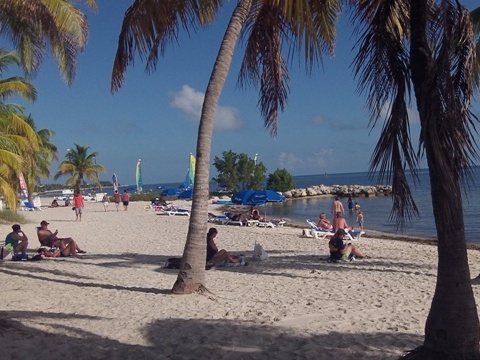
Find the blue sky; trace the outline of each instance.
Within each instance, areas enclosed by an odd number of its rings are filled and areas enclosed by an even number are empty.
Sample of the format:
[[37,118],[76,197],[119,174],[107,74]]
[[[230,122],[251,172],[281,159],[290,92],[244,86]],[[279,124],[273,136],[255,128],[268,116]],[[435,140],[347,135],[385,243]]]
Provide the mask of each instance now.
[[[135,166],[138,159],[142,159],[143,184],[182,182],[187,172],[189,153],[195,153],[198,126],[203,96],[223,34],[236,2],[230,0],[221,11],[215,24],[188,37],[184,31],[178,43],[168,47],[165,57],[159,59],[156,73],[145,74],[144,64],[137,58],[133,67],[127,69],[124,86],[114,96],[110,92],[111,72],[124,13],[133,0],[117,0],[114,5],[105,0],[97,0],[99,8],[97,13],[86,10],[90,26],[89,41],[85,51],[79,56],[76,79],[70,88],[63,82],[55,63],[47,57],[33,82],[38,91],[38,100],[32,104],[15,99],[11,102],[21,103],[34,118],[38,128],[50,128],[56,133],[52,140],[58,147],[61,160],[74,143],[86,146],[99,153],[97,162],[105,166],[108,173],[99,175],[101,180],[110,180],[115,171],[122,185],[133,184],[135,180]],[[334,59],[325,56],[323,66],[308,77],[301,61],[295,58],[290,67],[290,94],[286,111],[279,116],[278,136],[273,139],[265,128],[257,106],[258,94],[256,89],[238,89],[236,83],[243,52],[241,44],[237,48],[228,79],[219,102],[213,136],[211,160],[229,150],[255,157],[267,167],[267,174],[284,167],[293,175],[356,172],[366,171],[382,124],[371,130],[368,126],[369,119],[364,96],[358,93],[350,64],[354,58],[352,30],[347,15],[343,15],[338,29],[336,52]],[[418,117],[412,112],[411,126],[412,136],[416,139],[418,132]],[[478,5],[475,0],[463,1],[468,8]],[[57,161],[52,167],[52,174],[59,168]],[[212,165],[210,178],[217,173]]]

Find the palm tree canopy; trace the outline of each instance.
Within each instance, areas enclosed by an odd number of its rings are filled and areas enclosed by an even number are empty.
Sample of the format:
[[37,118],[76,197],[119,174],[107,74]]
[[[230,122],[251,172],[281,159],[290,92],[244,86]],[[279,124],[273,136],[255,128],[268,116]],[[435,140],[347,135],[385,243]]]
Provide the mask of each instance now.
[[112,75],[111,89],[112,93],[117,91],[122,87],[124,80],[124,74],[129,64],[133,64],[135,53],[137,51],[141,59],[146,61],[146,69],[148,73],[155,71],[159,55],[163,56],[168,44],[177,40],[180,29],[195,31],[198,26],[207,24],[212,21],[219,8],[223,4],[223,0],[172,0],[168,1],[160,0],[136,0],[126,11],[119,38],[117,52],[115,57]]
[[[382,133],[373,154],[370,169],[372,174],[379,170],[380,182],[385,175],[388,183],[392,178],[394,204],[392,215],[400,228],[413,216],[418,213],[407,179],[406,169],[408,167],[415,180],[419,162],[424,152],[426,137],[438,133],[438,138],[432,142],[439,154],[447,149],[455,154],[455,164],[444,164],[445,169],[453,169],[447,174],[447,179],[453,184],[459,176],[468,176],[468,172],[476,156],[475,141],[472,133],[474,116],[468,109],[472,92],[472,71],[475,54],[469,43],[473,44],[471,25],[466,10],[459,5],[446,1],[439,3],[429,1],[428,28],[430,50],[435,63],[428,66],[436,66],[436,89],[430,91],[438,91],[438,99],[443,99],[444,104],[437,104],[436,110],[443,112],[431,117],[438,120],[422,125],[419,142],[420,146],[418,152],[414,150],[411,141],[408,110],[410,99],[412,79],[410,49],[410,1],[402,0],[387,2],[377,0],[364,2],[350,1],[356,9],[353,18],[357,23],[356,31],[361,33],[361,38],[358,43],[359,51],[354,62],[355,73],[359,80],[359,90],[368,94],[367,102],[372,114],[373,127],[384,110],[388,110]],[[440,117],[450,121],[439,121]],[[444,71],[445,67],[452,71]]]
[[100,183],[98,179],[98,172],[106,172],[104,166],[95,163],[95,159],[99,156],[97,152],[87,153],[91,147],[75,144],[75,149],[70,149],[66,155],[66,160],[62,161],[57,172],[54,177],[55,180],[64,175],[70,175],[70,177],[66,183],[75,187],[76,191],[79,192],[81,183],[85,180],[85,177],[92,181],[96,184],[100,186]]
[[[57,61],[59,69],[67,83],[71,84],[75,75],[76,61],[78,53],[83,50],[86,44],[88,32],[88,24],[85,15],[72,4],[76,1],[70,0],[0,0],[0,35],[10,40],[20,55],[25,69],[30,73],[35,74],[42,61],[47,45]],[[97,5],[95,0],[85,0],[86,5],[95,10]]]

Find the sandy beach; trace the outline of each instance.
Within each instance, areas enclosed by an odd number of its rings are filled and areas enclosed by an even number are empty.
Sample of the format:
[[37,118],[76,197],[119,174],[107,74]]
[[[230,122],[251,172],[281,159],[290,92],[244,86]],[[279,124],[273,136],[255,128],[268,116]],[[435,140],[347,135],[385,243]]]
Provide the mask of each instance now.
[[[208,293],[179,296],[170,293],[178,271],[163,268],[167,257],[181,256],[188,228],[188,217],[159,215],[151,209],[144,209],[147,203],[132,202],[128,211],[116,211],[111,203],[108,212],[104,212],[102,203],[86,203],[82,222],[76,222],[74,211],[64,207],[21,212],[30,222],[21,226],[29,238],[29,254],[33,255],[39,245],[34,228],[44,219],[49,221],[51,230],[59,229],[59,236],[73,237],[87,253],[82,259],[63,258],[24,262],[0,261],[2,297],[0,308],[1,359],[310,359],[396,359],[405,351],[420,345],[423,340],[423,329],[436,281],[436,249],[431,245],[369,237],[362,238],[358,245],[370,258],[339,264],[326,262],[328,248],[327,241],[301,237],[301,229],[288,227],[268,228],[215,225],[219,232],[216,242],[219,247],[245,255],[249,265],[242,267],[215,268],[206,272]],[[269,259],[259,262],[250,260],[256,240],[269,252]],[[468,250],[472,278],[480,272],[480,251]],[[11,232],[10,225],[0,225],[1,237]],[[189,202],[175,201],[179,207],[188,208]],[[480,295],[480,286],[473,285],[477,301]]]

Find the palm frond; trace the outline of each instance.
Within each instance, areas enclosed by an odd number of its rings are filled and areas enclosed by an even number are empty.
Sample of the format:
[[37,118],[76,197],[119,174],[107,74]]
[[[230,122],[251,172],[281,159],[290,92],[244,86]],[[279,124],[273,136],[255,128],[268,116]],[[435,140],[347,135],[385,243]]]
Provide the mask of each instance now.
[[361,33],[360,39],[356,45],[359,49],[353,64],[355,75],[359,80],[358,92],[367,93],[367,103],[371,113],[370,126],[375,127],[385,109],[387,114],[380,138],[371,159],[370,176],[377,176],[381,183],[385,177],[388,182],[392,181],[392,189],[393,205],[391,217],[397,223],[397,227],[402,228],[409,221],[419,213],[415,203],[407,180],[406,169],[410,170],[414,180],[417,178],[418,158],[411,144],[408,110],[411,92],[410,85],[409,55],[406,47],[408,38],[409,26],[409,12],[408,1],[389,0],[377,1],[366,2],[353,2],[357,9],[352,18],[356,24],[356,30]]
[[222,1],[218,0],[202,1],[200,5],[198,1],[192,0],[172,0],[168,1],[162,0],[136,0],[126,12],[119,37],[117,52],[115,57],[112,75],[111,91],[114,92],[123,86],[125,69],[134,62],[135,52],[141,59],[146,61],[146,72],[152,72],[156,69],[158,57],[164,55],[167,45],[177,41],[179,31],[182,27],[187,33],[191,30],[196,31],[197,27],[211,21]]

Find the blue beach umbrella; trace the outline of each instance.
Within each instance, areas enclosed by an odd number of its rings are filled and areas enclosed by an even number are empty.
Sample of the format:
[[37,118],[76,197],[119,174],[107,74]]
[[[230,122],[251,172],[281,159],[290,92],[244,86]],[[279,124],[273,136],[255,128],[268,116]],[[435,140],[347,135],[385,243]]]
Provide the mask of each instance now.
[[164,190],[163,190],[161,194],[161,196],[177,196],[179,194],[179,190],[174,188],[168,188]]
[[262,205],[268,202],[282,202],[286,200],[284,196],[280,195],[278,192],[271,190],[243,190],[234,194],[231,199],[234,204],[249,205],[251,206]]
[[191,199],[193,196],[193,189],[187,189],[189,190],[182,191],[178,196],[179,199]]

